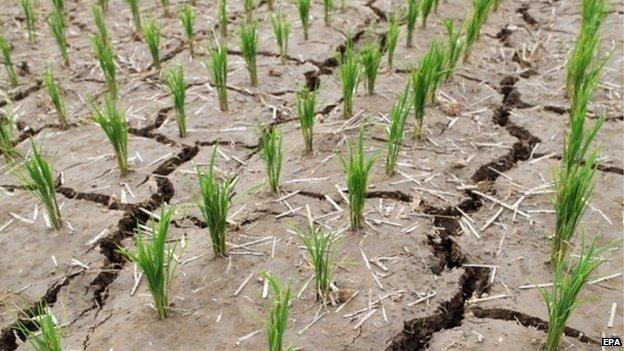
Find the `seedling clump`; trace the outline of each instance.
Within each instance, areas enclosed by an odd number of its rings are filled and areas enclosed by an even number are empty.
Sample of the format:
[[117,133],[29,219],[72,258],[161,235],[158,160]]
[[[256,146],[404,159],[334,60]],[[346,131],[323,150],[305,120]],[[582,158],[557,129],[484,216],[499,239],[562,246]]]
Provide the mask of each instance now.
[[466,27],[464,31],[465,31],[466,35],[466,46],[464,52],[464,61],[468,60],[472,50],[473,45],[479,37],[480,30],[482,26],[485,22],[487,18],[488,13],[492,5],[494,0],[473,0],[473,10],[468,22],[465,23]]
[[156,20],[152,19],[147,21],[143,26],[143,33],[144,39],[148,46],[149,51],[152,58],[153,65],[156,70],[160,70],[160,58],[159,54],[160,38],[160,28]]
[[128,152],[127,148],[128,138],[128,127],[125,115],[125,113],[117,108],[114,97],[108,94],[105,97],[104,105],[101,111],[94,103],[91,103],[96,123],[98,123],[106,135],[114,150],[120,171],[122,176],[128,173]]
[[66,109],[64,101],[62,97],[61,92],[56,83],[54,77],[53,72],[50,66],[48,66],[43,76],[43,81],[52,103],[55,108],[60,124],[62,128],[66,128],[67,126]]
[[231,204],[231,195],[234,185],[234,181],[227,179],[219,181],[215,173],[215,158],[217,151],[217,146],[215,145],[210,164],[208,170],[202,172],[196,165],[195,167],[198,177],[202,198],[199,207],[207,224],[209,231],[214,254],[217,256],[225,256],[227,253],[226,242],[227,214]]
[[304,40],[307,41],[309,37],[309,20],[310,16],[309,15],[311,4],[311,0],[297,0],[297,3],[300,20],[301,21],[304,35]]
[[218,46],[210,51],[210,59],[208,66],[215,86],[217,90],[220,109],[222,111],[228,111],[227,96],[227,50],[224,43],[220,43]]
[[317,299],[320,298],[323,302],[327,301],[332,281],[333,269],[333,248],[336,238],[333,232],[324,232],[311,221],[305,229],[294,228],[304,245],[314,273],[314,277]]
[[276,128],[268,126],[261,126],[261,137],[262,155],[265,162],[265,166],[267,175],[267,178],[270,188],[274,195],[279,195],[279,182],[281,173],[283,158],[283,138],[281,133]]
[[297,109],[297,114],[300,124],[300,126],[303,137],[306,153],[312,152],[313,148],[313,130],[315,119],[316,98],[316,94],[314,91],[310,91],[306,88],[305,88],[297,94],[297,101],[296,105]]
[[413,36],[418,15],[418,0],[407,0],[407,13],[406,17],[407,27],[407,31],[406,46],[410,49],[413,45]]
[[139,0],[125,0],[127,1],[130,8],[136,33],[140,33],[142,31],[143,27],[141,23],[140,11],[138,3]]
[[364,151],[364,141],[363,129],[361,129],[359,135],[359,139],[356,145],[349,145],[349,151],[348,160],[345,160],[340,154],[339,157],[346,174],[346,182],[348,193],[350,222],[352,231],[359,231],[363,226],[364,219],[363,214],[370,171],[375,161],[375,155],[366,158]]
[[67,44],[62,14],[58,10],[54,10],[48,18],[47,22],[56,42],[65,65],[65,66],[69,66],[69,59],[67,49]]
[[60,327],[56,325],[57,323],[52,311],[48,306],[42,303],[37,305],[34,316],[30,317],[27,324],[18,319],[16,327],[17,331],[22,335],[26,337],[32,348],[36,351],[62,351]]
[[277,278],[273,278],[269,273],[265,272],[263,274],[263,278],[268,281],[268,284],[272,291],[273,301],[268,315],[266,331],[267,335],[268,349],[270,351],[276,351],[289,350],[283,347],[283,341],[285,332],[287,328],[291,296],[291,284],[289,283],[285,289]]
[[459,59],[463,51],[465,46],[465,42],[460,33],[455,29],[453,20],[448,19],[445,23],[448,35],[447,52],[447,61],[445,76],[445,80],[449,80],[453,75],[457,68]]
[[36,36],[36,14],[34,9],[33,0],[20,0],[22,10],[25,20],[27,29],[28,37],[30,45],[34,45]]
[[281,11],[280,11],[271,15],[271,22],[274,35],[277,44],[280,52],[280,58],[282,64],[286,64],[287,60],[288,44],[288,38],[290,33],[291,27],[291,23]]
[[352,49],[348,45],[344,53],[344,54],[338,57],[339,68],[338,68],[341,84],[342,82],[343,108],[343,117],[347,118],[352,116],[353,102],[353,97],[356,91],[360,76],[360,69],[358,61]]
[[183,27],[186,36],[189,44],[190,52],[191,57],[194,57],[194,25],[196,14],[193,8],[186,3],[181,10],[180,17]]
[[380,46],[376,43],[369,41],[362,49],[360,53],[360,59],[363,69],[363,73],[366,79],[365,80],[367,91],[369,95],[374,95],[374,89],[379,67],[381,61],[382,55],[382,51]]
[[186,84],[184,78],[183,66],[180,63],[171,67],[164,72],[164,81],[168,88],[173,98],[179,132],[179,137],[184,137],[187,135],[186,126],[185,100]]
[[421,14],[422,24],[421,22],[422,28],[426,28],[427,20],[430,13],[435,4],[438,1],[434,0],[421,0]]
[[55,230],[62,228],[62,222],[60,210],[56,197],[55,179],[52,168],[48,162],[41,153],[41,149],[36,146],[34,140],[30,139],[32,152],[29,158],[24,161],[23,168],[19,171],[18,175],[22,182],[25,188],[29,189],[43,204],[47,214],[47,218]]
[[12,107],[8,102],[4,109],[4,115],[0,115],[0,152],[4,157],[7,163],[11,162],[19,155],[15,149],[14,145],[17,131],[15,126],[14,115]]
[[11,57],[11,49],[10,45],[2,35],[0,35],[0,50],[2,53],[3,63],[5,67],[10,84],[14,87],[18,85],[17,77],[14,68]]
[[324,22],[325,26],[331,26],[331,15],[333,8],[333,0],[323,0],[324,10]]
[[[146,279],[148,288],[152,296],[155,308],[160,319],[165,319],[167,316],[167,311],[169,304],[169,293],[177,264],[177,260],[175,256],[175,245],[171,246],[167,245],[167,236],[171,220],[175,210],[166,206],[161,209],[159,217],[158,225],[152,223],[152,229],[149,234],[144,232],[140,227],[136,229],[135,242],[136,247],[134,253],[121,247],[119,251],[138,266]],[[151,238],[145,238],[151,235]]]
[[389,25],[386,40],[386,49],[388,57],[388,66],[389,70],[392,70],[393,66],[394,53],[396,48],[400,31],[399,30],[399,26],[395,15],[391,13],[389,20]]
[[387,128],[387,136],[388,140],[387,145],[386,170],[386,174],[390,176],[394,173],[397,159],[403,139],[405,124],[411,108],[411,98],[409,95],[410,84],[409,79],[402,93],[390,112],[391,124],[389,128]]
[[221,38],[223,38],[227,37],[227,26],[228,22],[227,11],[227,0],[219,0],[218,5],[218,18]]
[[240,48],[242,52],[250,78],[250,84],[255,87],[258,83],[257,72],[257,64],[258,38],[258,32],[255,24],[251,23],[250,24],[242,25],[239,32],[240,42]]

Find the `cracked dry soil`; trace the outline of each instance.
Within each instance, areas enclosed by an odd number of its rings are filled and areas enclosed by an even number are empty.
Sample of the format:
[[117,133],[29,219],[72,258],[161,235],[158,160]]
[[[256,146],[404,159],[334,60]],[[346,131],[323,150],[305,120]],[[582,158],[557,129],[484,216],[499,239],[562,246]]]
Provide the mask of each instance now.
[[[0,351],[25,350],[29,347],[15,330],[16,322],[33,313],[35,304],[45,300],[65,327],[63,346],[69,350],[264,350],[263,320],[270,301],[263,298],[259,272],[265,270],[293,282],[295,293],[286,341],[305,350],[538,350],[547,328],[547,315],[537,289],[519,289],[520,285],[549,282],[548,237],[554,225],[549,191],[542,191],[558,161],[565,133],[567,100],[562,89],[565,72],[561,68],[575,36],[580,17],[576,2],[506,1],[490,15],[469,61],[463,63],[453,78],[441,87],[443,94],[427,111],[423,140],[405,139],[399,167],[402,173],[385,177],[381,157],[374,168],[365,211],[368,224],[362,234],[346,233],[336,248],[335,285],[340,289],[339,304],[356,294],[339,312],[331,305],[317,322],[305,328],[322,313],[311,289],[300,290],[311,276],[297,238],[289,229],[305,222],[303,206],[309,205],[313,216],[330,228],[339,228],[349,219],[341,209],[347,208],[335,187],[345,183],[335,152],[345,152],[344,137],[351,139],[358,129],[342,129],[340,88],[335,71],[335,53],[344,50],[345,33],[352,33],[356,47],[370,35],[383,39],[389,12],[401,7],[404,1],[349,1],[347,9],[335,11],[331,28],[323,25],[321,4],[313,4],[310,39],[304,42],[293,3],[280,4],[294,23],[287,65],[280,65],[264,1],[257,4],[255,15],[260,21],[259,87],[250,87],[236,39],[228,40],[230,112],[220,113],[207,70],[201,64],[204,54],[191,61],[177,18],[162,17],[158,8],[143,3],[143,14],[154,13],[163,28],[163,63],[184,62],[187,79],[188,137],[178,138],[171,98],[153,70],[146,47],[132,35],[130,11],[124,2],[112,0],[107,17],[120,71],[121,105],[128,113],[134,172],[120,178],[104,135],[92,123],[84,102],[89,95],[100,99],[104,84],[90,50],[88,36],[93,31],[89,7],[76,0],[67,0],[71,69],[53,64],[66,98],[70,129],[59,129],[39,78],[47,61],[58,57],[52,38],[41,27],[36,48],[28,46],[22,35],[20,10],[14,1],[0,13],[2,32],[13,45],[14,63],[26,65],[17,88],[9,90],[3,79],[0,86],[18,110],[19,150],[26,150],[29,135],[41,141],[59,176],[57,191],[68,226],[57,233],[47,229],[34,201],[1,163],[0,186]],[[592,117],[606,112],[606,123],[598,138],[602,146],[595,197],[582,223],[587,235],[602,235],[601,244],[622,236],[622,69],[622,13],[611,12],[604,26],[604,46],[614,50],[590,109]],[[188,244],[172,289],[172,314],[166,321],[157,320],[144,283],[135,291],[134,267],[115,251],[119,246],[132,248],[134,230],[165,202],[180,207],[169,233],[172,240],[184,239]],[[432,39],[443,39],[443,19],[461,20],[472,8],[469,0],[444,0],[425,29],[417,28],[415,48],[405,49],[405,25],[401,27],[395,71],[388,71],[384,58],[375,96],[358,89],[354,107],[373,122],[366,131],[366,149],[384,148],[385,118],[413,66]],[[233,253],[226,259],[213,258],[202,216],[193,206],[199,195],[192,164],[206,166],[216,143],[224,155],[217,160],[220,169],[238,177],[228,232]],[[563,344],[573,350],[596,350],[601,334],[622,336],[622,276],[589,285],[582,295],[593,302],[580,307],[570,321]],[[292,196],[277,203],[266,189],[255,122],[271,123],[283,130],[286,148],[282,192]],[[314,155],[305,155],[293,108],[295,93],[303,84],[319,92]],[[198,0],[197,47],[208,46],[215,5]],[[623,271],[620,249],[595,275],[597,279]],[[503,208],[472,190],[511,204],[520,201],[519,209],[526,217]],[[242,2],[229,3],[231,29],[241,21]],[[605,327],[612,303],[618,303],[614,328]],[[375,312],[359,328],[354,328],[371,306]],[[468,219],[481,238],[464,228]],[[237,296],[232,296],[248,276],[252,277]],[[50,11],[48,2],[42,2],[42,12]]]

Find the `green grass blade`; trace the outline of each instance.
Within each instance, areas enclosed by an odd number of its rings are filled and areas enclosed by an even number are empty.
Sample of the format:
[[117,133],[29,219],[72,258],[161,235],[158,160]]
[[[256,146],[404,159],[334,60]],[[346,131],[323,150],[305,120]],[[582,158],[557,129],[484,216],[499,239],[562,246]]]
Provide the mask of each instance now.
[[275,40],[279,49],[281,62],[283,64],[287,64],[288,40],[291,28],[291,23],[282,12],[283,11],[279,11],[271,15],[271,23]]
[[98,123],[106,135],[114,150],[119,166],[120,172],[122,176],[128,173],[128,150],[127,146],[128,142],[128,126],[124,112],[118,109],[114,98],[108,94],[105,98],[103,109],[99,109],[94,103],[91,104],[96,123]]
[[368,41],[362,49],[360,53],[360,60],[363,70],[367,91],[369,95],[374,95],[374,90],[375,84],[381,61],[382,55],[382,51],[380,46],[376,42]]
[[311,0],[297,0],[298,11],[304,34],[304,39],[306,42],[309,38],[309,24],[310,16]]
[[227,94],[227,74],[228,70],[227,65],[227,50],[223,42],[209,52],[210,60],[207,65],[210,71],[213,82],[217,90],[220,109],[222,111],[228,111]]
[[313,149],[313,129],[315,120],[316,98],[316,93],[305,88],[297,94],[296,110],[304,142],[306,153],[311,153]]
[[189,44],[190,52],[191,57],[194,57],[195,53],[194,46],[194,26],[196,14],[193,8],[187,4],[185,4],[182,9],[180,13],[180,19],[182,23],[185,35]]
[[185,100],[186,84],[184,78],[183,66],[181,64],[177,64],[164,71],[163,78],[173,98],[179,132],[179,137],[184,137],[187,135],[186,126]]
[[266,329],[268,346],[268,351],[280,351],[284,350],[283,341],[284,335],[287,328],[291,296],[291,284],[289,283],[285,289],[278,279],[273,277],[268,272],[263,272],[263,277],[267,282],[272,291],[273,300],[267,319],[267,325]]
[[388,65],[389,70],[392,70],[393,66],[394,54],[397,44],[400,31],[398,22],[395,15],[391,13],[389,20],[389,25],[386,38],[386,46]]
[[152,60],[153,67],[157,70],[160,70],[160,56],[159,52],[161,32],[158,24],[155,19],[147,20],[143,25],[142,31],[144,39],[148,47]]
[[338,73],[341,81],[343,100],[343,117],[348,118],[352,116],[353,104],[353,98],[355,94],[360,77],[360,68],[359,63],[353,51],[349,46],[345,50],[344,54],[338,57]]
[[402,93],[390,112],[391,120],[391,124],[387,131],[387,136],[388,140],[387,145],[387,153],[385,169],[386,169],[386,174],[390,176],[394,173],[397,160],[401,145],[402,145],[405,125],[411,108],[412,101],[410,95],[410,81],[408,80]]
[[67,47],[68,47],[66,39],[65,30],[63,20],[62,13],[55,9],[50,15],[47,21],[50,30],[54,37],[65,65],[65,66],[69,66],[69,59]]
[[50,97],[52,103],[56,110],[59,121],[59,123],[63,129],[67,127],[66,109],[64,101],[62,97],[61,92],[56,83],[51,67],[47,66],[46,70],[43,76],[43,82]]
[[283,160],[283,136],[277,129],[269,126],[261,126],[261,135],[260,139],[262,148],[262,156],[265,162],[265,166],[267,175],[267,178],[270,188],[274,195],[279,196],[279,186]]
[[244,58],[249,75],[251,85],[256,87],[258,83],[257,66],[257,54],[259,42],[257,29],[255,23],[243,24],[239,31],[239,37],[240,41],[239,43],[240,49]]
[[17,76],[15,72],[11,57],[11,46],[1,34],[0,36],[0,50],[2,54],[3,61],[11,86],[15,87],[18,85]]

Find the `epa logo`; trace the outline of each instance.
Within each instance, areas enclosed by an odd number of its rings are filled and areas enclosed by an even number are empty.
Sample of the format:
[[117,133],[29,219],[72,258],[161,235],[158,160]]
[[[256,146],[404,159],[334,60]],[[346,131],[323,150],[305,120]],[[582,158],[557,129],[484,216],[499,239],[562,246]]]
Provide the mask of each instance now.
[[602,338],[601,341],[601,346],[621,346],[623,345],[621,339],[618,337],[612,337],[608,338]]

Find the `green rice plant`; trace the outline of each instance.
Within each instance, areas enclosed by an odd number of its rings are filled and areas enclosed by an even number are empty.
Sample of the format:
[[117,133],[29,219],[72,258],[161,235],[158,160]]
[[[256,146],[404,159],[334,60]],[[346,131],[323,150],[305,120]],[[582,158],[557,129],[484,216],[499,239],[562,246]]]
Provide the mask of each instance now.
[[66,109],[64,101],[62,97],[61,91],[56,84],[53,72],[50,66],[47,66],[46,70],[43,76],[43,82],[50,97],[52,103],[55,108],[59,122],[62,128],[66,128],[67,126]]
[[160,57],[159,53],[160,39],[161,35],[160,28],[158,24],[154,18],[145,22],[142,29],[144,39],[148,47],[150,54],[152,58],[152,64],[156,70],[160,70]]
[[413,103],[415,119],[414,138],[419,138],[421,132],[425,111],[425,107],[430,100],[431,96],[435,96],[435,92],[440,81],[444,74],[445,61],[441,60],[443,50],[437,42],[433,41],[430,45],[429,49],[421,59],[418,68],[412,72],[411,76],[413,96]]
[[140,9],[139,7],[138,0],[126,0],[130,8],[131,13],[136,34],[137,33],[141,33],[143,28],[141,21]]
[[196,14],[193,8],[187,4],[185,4],[182,9],[180,13],[180,19],[182,23],[183,28],[189,44],[190,52],[191,57],[194,57],[195,50],[194,49],[195,44],[194,35],[194,26]]
[[112,146],[116,156],[121,175],[123,176],[128,173],[128,151],[127,147],[128,141],[128,126],[124,112],[117,108],[116,103],[116,98],[107,93],[102,109],[98,108],[94,103],[91,104],[96,123],[102,128]]
[[220,30],[220,34],[221,38],[226,38],[227,36],[227,26],[228,22],[227,11],[227,0],[219,0],[218,5],[218,19]]
[[310,263],[314,273],[314,277],[317,299],[321,298],[322,302],[326,302],[329,294],[334,270],[333,255],[333,246],[336,240],[334,232],[325,232],[311,221],[305,229],[295,227],[294,230],[302,241],[306,249]]
[[249,76],[251,85],[255,87],[258,83],[257,70],[257,54],[259,41],[258,40],[258,34],[256,26],[253,22],[248,24],[244,24],[240,27],[239,34],[240,44],[240,49],[244,58]]
[[388,56],[387,61],[388,59],[388,66],[389,70],[392,70],[393,64],[394,55],[397,44],[400,31],[398,22],[395,15],[391,14],[389,18],[389,25],[386,37],[386,51]]
[[473,10],[469,20],[465,24],[464,31],[466,35],[466,44],[464,52],[464,61],[468,60],[474,44],[479,37],[481,28],[484,23],[493,4],[494,0],[473,0]]
[[16,327],[17,332],[25,337],[26,337],[33,350],[38,351],[62,351],[60,326],[59,328],[56,324],[56,320],[50,308],[42,303],[37,305],[34,316],[30,317],[27,323],[18,320]]
[[96,36],[99,37],[102,42],[109,45],[110,41],[106,23],[103,14],[103,8],[99,6],[92,6],[92,14],[97,31]]
[[227,216],[231,203],[231,199],[234,183],[231,179],[226,179],[219,181],[215,173],[215,162],[217,150],[217,145],[215,145],[208,170],[202,171],[196,166],[195,167],[198,177],[202,198],[202,202],[200,202],[199,207],[208,226],[214,254],[217,256],[227,256],[226,240]]
[[333,8],[333,0],[323,0],[324,12],[324,22],[325,26],[331,26],[331,16]]
[[459,59],[463,51],[465,46],[465,42],[461,36],[461,32],[455,29],[453,20],[449,19],[444,22],[447,32],[448,36],[447,49],[447,61],[446,70],[444,79],[449,80],[453,75],[458,65]]
[[34,45],[36,37],[36,18],[37,16],[34,9],[33,0],[20,0],[21,8],[24,16],[27,29],[28,37],[30,45]]
[[274,195],[279,195],[279,188],[280,178],[283,160],[283,155],[284,151],[283,146],[283,136],[276,128],[269,126],[260,126],[261,134],[260,139],[262,150],[262,156],[265,162],[265,166],[267,175],[267,178],[270,188]]
[[271,23],[275,40],[279,49],[280,55],[280,59],[282,64],[287,64],[288,39],[290,33],[291,27],[291,23],[288,19],[281,11],[276,12],[271,15]]
[[228,111],[227,94],[227,50],[224,43],[220,43],[218,46],[210,51],[210,59],[208,66],[215,86],[217,90],[220,109],[222,111]]
[[65,66],[69,66],[69,60],[67,48],[67,44],[64,25],[63,23],[62,14],[55,9],[48,18],[47,21],[49,27],[54,37],[65,65]]
[[59,12],[62,15],[64,12],[64,0],[51,0],[52,3],[55,11]]
[[412,103],[409,90],[410,88],[410,81],[408,80],[398,101],[394,104],[390,113],[391,124],[389,128],[387,128],[387,154],[385,168],[386,174],[389,176],[394,174],[397,159],[403,140],[405,126],[411,107],[411,103]]
[[98,6],[105,12],[107,12],[109,7],[109,0],[98,0]]
[[359,134],[359,139],[356,145],[349,144],[349,152],[348,161],[339,155],[341,163],[346,173],[346,182],[348,193],[350,222],[352,231],[359,231],[363,226],[364,217],[363,212],[366,197],[366,193],[370,172],[377,156],[373,155],[366,158],[364,152],[364,137],[362,128]]
[[245,13],[246,23],[248,24],[252,23],[253,19],[253,16],[254,4],[253,0],[243,0],[244,11]]
[[303,30],[304,36],[304,40],[307,41],[309,37],[309,26],[310,16],[311,0],[297,0],[297,4],[299,15]]
[[291,284],[289,283],[285,289],[277,278],[273,278],[269,273],[263,271],[263,277],[268,283],[272,291],[273,297],[273,301],[268,315],[266,328],[268,347],[268,351],[278,351],[289,350],[283,346],[283,341],[288,322],[291,296]]
[[406,18],[407,30],[406,47],[411,48],[413,45],[413,36],[418,15],[419,9],[419,5],[418,0],[407,0],[407,9]]
[[174,105],[176,112],[176,118],[180,137],[185,137],[187,134],[186,127],[185,98],[186,84],[184,78],[183,66],[181,64],[177,64],[164,71],[164,81],[173,97]]
[[353,104],[353,99],[360,77],[360,70],[359,63],[352,49],[348,45],[343,55],[338,56],[338,63],[339,65],[338,69],[342,87],[343,103],[343,117],[347,118],[352,116]]
[[305,88],[297,94],[296,110],[304,142],[306,153],[311,153],[313,149],[313,129],[315,120],[316,98],[316,93],[306,88]]
[[58,231],[62,226],[62,222],[60,210],[56,197],[54,177],[53,170],[51,166],[41,153],[41,149],[36,146],[34,140],[30,139],[32,152],[30,156],[24,160],[23,168],[18,171],[18,176],[26,189],[32,192],[37,199],[43,203],[50,222],[53,228]]
[[160,0],[162,8],[163,8],[163,14],[165,17],[169,17],[170,15],[170,11],[169,0]]
[[589,156],[584,164],[574,164],[568,170],[563,166],[555,172],[554,176],[555,184],[555,194],[554,205],[556,221],[555,228],[555,232],[552,240],[551,261],[554,265],[561,263],[565,256],[572,238],[576,232],[579,223],[588,205],[594,186],[593,178],[595,173],[594,164],[597,158],[597,154],[594,150]]
[[[158,226],[152,222],[152,229],[151,233],[145,233],[141,228],[137,228],[135,238],[135,251],[131,253],[128,249],[120,248],[119,251],[129,260],[137,265],[143,273],[154,302],[154,306],[160,319],[165,319],[167,316],[167,311],[169,304],[169,293],[177,264],[177,260],[175,256],[175,245],[171,246],[167,246],[167,236],[171,220],[175,211],[174,209],[164,205],[159,214]],[[145,237],[152,237],[148,239]]]
[[427,52],[421,63],[423,65],[431,66],[432,78],[432,83],[428,94],[427,101],[430,103],[434,101],[437,90],[444,81],[447,73],[448,51],[436,40],[431,42]]
[[584,85],[591,87],[595,86],[599,78],[600,72],[606,60],[600,57],[600,38],[599,31],[602,23],[607,15],[606,8],[606,0],[583,0],[582,5],[582,21],[580,31],[574,48],[568,61],[566,75],[566,90],[572,101],[572,105],[575,106],[576,91],[582,89]]
[[579,299],[578,295],[583,287],[587,282],[592,272],[606,261],[600,256],[607,251],[608,247],[597,247],[596,242],[598,238],[596,237],[588,248],[581,244],[581,251],[577,262],[573,264],[571,263],[567,265],[562,262],[556,265],[553,277],[553,283],[551,288],[539,288],[547,308],[549,319],[547,336],[545,348],[548,351],[554,351],[558,350],[558,345],[566,327],[566,323],[574,311],[584,301]]
[[370,41],[365,44],[360,53],[360,60],[362,65],[363,73],[365,80],[367,91],[369,95],[374,95],[374,90],[375,84],[382,56],[382,50],[379,44]]
[[15,72],[11,57],[11,46],[1,34],[0,37],[0,50],[2,54],[3,61],[7,74],[10,84],[14,87],[18,85],[17,76]]
[[421,24],[422,28],[426,28],[427,20],[430,13],[434,6],[437,1],[438,0],[421,0],[420,6],[421,5],[420,11],[421,15]]
[[15,125],[14,112],[12,106],[8,101],[4,108],[4,115],[0,115],[0,152],[4,157],[7,163],[12,161],[19,155],[15,148],[16,135],[17,131]]
[[115,65],[113,51],[108,41],[104,41],[100,36],[94,35],[91,39],[92,46],[95,56],[98,61],[105,79],[107,90],[113,97],[117,98],[116,66]]

